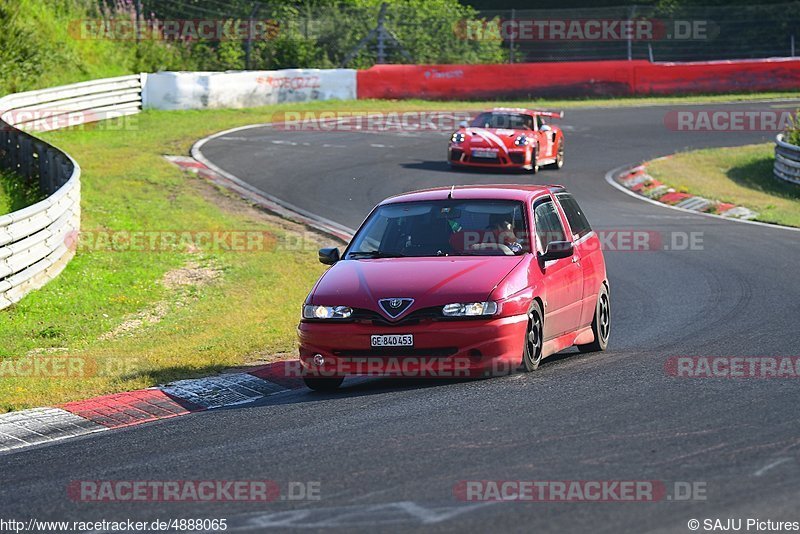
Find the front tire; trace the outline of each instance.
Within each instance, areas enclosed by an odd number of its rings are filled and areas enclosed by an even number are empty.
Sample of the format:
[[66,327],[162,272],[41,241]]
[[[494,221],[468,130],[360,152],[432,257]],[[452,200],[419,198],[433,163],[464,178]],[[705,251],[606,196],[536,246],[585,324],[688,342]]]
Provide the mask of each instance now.
[[601,352],[607,349],[610,333],[611,323],[610,316],[611,312],[609,291],[604,283],[599,293],[596,306],[595,315],[592,324],[592,329],[595,339],[592,343],[577,346],[580,352],[584,353],[595,352]]
[[557,146],[556,157],[556,161],[548,167],[553,169],[558,170],[562,169],[564,165],[564,156],[565,152],[563,139],[560,139]]
[[525,372],[532,372],[538,368],[542,360],[543,340],[543,316],[541,308],[538,301],[534,301],[528,313],[528,323],[526,331],[525,342],[522,363],[522,367]]
[[538,147],[534,147],[531,156],[531,166],[530,171],[529,169],[530,174],[537,174],[540,169],[538,161]]
[[337,390],[344,380],[344,377],[315,377],[305,376],[303,379],[305,384],[309,389],[321,392],[328,392]]

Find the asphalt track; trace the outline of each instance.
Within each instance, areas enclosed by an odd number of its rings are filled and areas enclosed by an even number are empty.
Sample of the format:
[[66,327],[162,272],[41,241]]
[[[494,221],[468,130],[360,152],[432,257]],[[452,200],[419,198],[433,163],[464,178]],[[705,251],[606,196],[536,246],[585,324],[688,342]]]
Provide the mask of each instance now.
[[[479,381],[458,382],[359,380],[328,396],[298,389],[255,403],[80,438],[0,456],[0,516],[5,518],[100,519],[194,517],[228,517],[231,532],[279,530],[404,531],[422,528],[431,531],[688,532],[688,519],[723,518],[800,521],[800,397],[797,380],[679,379],[665,374],[664,363],[671,356],[790,356],[799,354],[798,311],[800,233],[684,213],[647,204],[610,187],[603,178],[609,169],[689,148],[738,145],[770,139],[767,132],[691,133],[669,131],[662,120],[671,107],[571,110],[563,121],[568,143],[566,168],[533,176],[450,171],[443,162],[447,133],[280,132],[266,126],[232,133],[206,143],[202,153],[218,166],[274,196],[345,225],[356,227],[374,204],[389,195],[418,188],[459,183],[533,182],[566,184],[582,204],[596,230],[631,229],[670,233],[702,232],[704,249],[606,253],[612,295],[613,325],[609,352],[598,355],[565,354],[548,360],[537,372]],[[66,487],[71,480],[135,480],[260,479],[321,482],[321,500],[270,504],[74,503],[67,498]],[[464,480],[645,480],[705,482],[706,500],[637,503],[464,503],[453,497],[453,486]],[[786,104],[713,105],[717,109],[755,109]]]

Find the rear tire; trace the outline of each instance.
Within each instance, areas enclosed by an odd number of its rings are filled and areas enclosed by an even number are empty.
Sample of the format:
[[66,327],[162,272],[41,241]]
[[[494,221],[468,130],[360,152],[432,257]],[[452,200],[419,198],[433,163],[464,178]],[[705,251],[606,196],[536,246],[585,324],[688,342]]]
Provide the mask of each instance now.
[[542,360],[543,338],[543,316],[541,308],[538,301],[534,301],[528,313],[528,323],[526,331],[524,349],[522,361],[522,367],[525,372],[530,372],[536,370],[539,366]]
[[306,386],[311,390],[323,392],[328,392],[337,390],[344,380],[344,377],[315,377],[305,376],[303,379]]
[[592,329],[595,339],[592,343],[577,346],[580,352],[584,353],[595,352],[601,352],[607,349],[610,333],[611,323],[610,316],[611,312],[609,291],[604,283],[599,292],[596,307],[595,316],[592,323]]

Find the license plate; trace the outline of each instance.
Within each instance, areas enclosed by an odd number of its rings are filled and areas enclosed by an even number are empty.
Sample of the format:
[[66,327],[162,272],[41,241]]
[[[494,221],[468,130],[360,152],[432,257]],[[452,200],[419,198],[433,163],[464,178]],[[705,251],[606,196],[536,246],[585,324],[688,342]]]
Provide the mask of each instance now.
[[479,158],[497,158],[497,149],[472,149],[472,156]]
[[371,338],[371,345],[373,348],[384,347],[410,347],[414,345],[413,335],[373,335]]

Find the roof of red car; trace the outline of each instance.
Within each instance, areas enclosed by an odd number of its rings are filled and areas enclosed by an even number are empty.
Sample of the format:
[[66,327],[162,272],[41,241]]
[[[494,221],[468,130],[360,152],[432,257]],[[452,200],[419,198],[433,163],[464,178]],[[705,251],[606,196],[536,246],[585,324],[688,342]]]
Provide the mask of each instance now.
[[453,193],[452,198],[456,200],[463,199],[486,199],[527,201],[539,196],[544,193],[565,189],[560,185],[524,185],[502,184],[494,184],[490,185],[464,185],[452,187],[442,187],[410,192],[388,198],[380,204],[400,202],[447,200],[452,189]]

